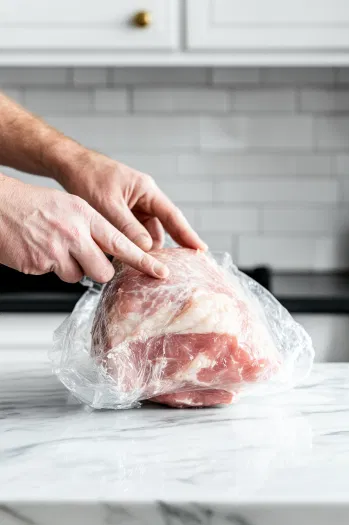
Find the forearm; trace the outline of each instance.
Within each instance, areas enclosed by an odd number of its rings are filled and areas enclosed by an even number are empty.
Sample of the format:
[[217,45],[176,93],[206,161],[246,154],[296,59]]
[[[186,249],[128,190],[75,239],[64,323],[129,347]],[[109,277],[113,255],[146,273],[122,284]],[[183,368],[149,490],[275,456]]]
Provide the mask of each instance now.
[[59,180],[61,172],[65,170],[77,160],[84,155],[85,149],[74,141],[67,137],[21,107],[0,92],[0,165],[6,166],[30,173],[54,178]]

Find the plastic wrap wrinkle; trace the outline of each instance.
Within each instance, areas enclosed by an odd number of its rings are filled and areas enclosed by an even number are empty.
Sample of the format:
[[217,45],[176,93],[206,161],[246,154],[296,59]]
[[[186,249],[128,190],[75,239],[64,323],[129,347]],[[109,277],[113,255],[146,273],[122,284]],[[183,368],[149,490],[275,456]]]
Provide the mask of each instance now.
[[229,404],[244,395],[264,395],[292,387],[303,379],[310,372],[314,353],[309,336],[271,294],[236,268],[227,254],[212,255],[184,248],[168,248],[152,252],[154,256],[169,266],[170,274],[166,280],[153,279],[125,265],[116,262],[116,275],[102,290],[90,287],[76,306],[72,314],[56,332],[52,357],[55,371],[59,378],[78,399],[94,408],[130,408],[147,399],[156,402],[178,407],[196,407]]

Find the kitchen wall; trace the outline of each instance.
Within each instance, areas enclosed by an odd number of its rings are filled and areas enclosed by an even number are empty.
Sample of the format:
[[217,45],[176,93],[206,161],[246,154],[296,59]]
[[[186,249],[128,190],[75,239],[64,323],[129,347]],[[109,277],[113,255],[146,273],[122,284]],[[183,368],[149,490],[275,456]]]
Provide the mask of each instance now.
[[[180,206],[211,248],[229,250],[239,265],[246,266],[268,262],[279,269],[319,269],[342,268],[349,264],[349,69],[202,69],[198,68],[170,69],[65,69],[61,68],[25,69],[0,68],[0,88],[54,125],[81,142],[153,175],[157,182]],[[23,179],[42,183],[42,179],[19,175]],[[3,169],[8,175],[15,172]]]

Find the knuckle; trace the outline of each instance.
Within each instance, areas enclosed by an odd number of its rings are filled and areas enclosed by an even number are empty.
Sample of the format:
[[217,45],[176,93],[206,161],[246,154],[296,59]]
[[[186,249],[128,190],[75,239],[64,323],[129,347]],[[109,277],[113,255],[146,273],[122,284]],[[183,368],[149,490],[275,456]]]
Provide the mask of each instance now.
[[67,228],[66,233],[67,238],[71,240],[74,243],[80,242],[81,237],[81,233],[79,228],[74,224]]
[[115,272],[112,266],[101,269],[99,272],[95,277],[96,281],[100,283],[106,283],[110,281],[113,277]]
[[114,252],[119,252],[122,247],[123,242],[122,244],[123,237],[121,233],[117,230],[115,230],[110,242],[111,243],[111,247]]
[[148,174],[142,174],[143,182],[147,187],[155,187],[156,185],[156,183],[153,177]]
[[88,211],[89,206],[86,201],[81,198],[77,196],[73,195],[74,196],[70,196],[70,203],[72,210],[76,213],[80,215],[86,215]]
[[83,276],[82,272],[64,272],[61,277],[61,279],[65,282],[72,284],[79,282]]
[[[64,217],[63,219],[58,219],[54,222],[53,227],[53,232],[57,233],[62,242],[62,240],[67,240],[71,242],[79,241],[81,236],[81,231],[84,226],[84,222],[80,221],[76,216],[76,214],[72,214],[72,215]],[[56,235],[52,234],[50,239],[54,240]]]
[[147,271],[151,270],[153,265],[152,263],[152,259],[149,255],[145,254],[144,254],[140,257],[139,262],[139,268],[143,271]]
[[52,271],[52,266],[53,266],[52,262],[53,261],[48,258],[47,254],[42,253],[38,253],[36,256],[32,266],[32,271],[26,273],[34,273],[38,275],[44,274],[49,272]]
[[135,172],[133,175],[133,179],[135,184],[139,188],[143,190],[148,190],[156,185],[154,178],[148,174],[140,172]]
[[73,283],[80,281],[83,276],[83,271],[76,266],[72,266],[69,262],[66,267],[62,269],[59,273],[61,278],[64,282]]
[[58,249],[55,243],[51,242],[50,241],[47,245],[46,252],[47,259],[51,261],[56,261],[58,258]]
[[22,264],[19,268],[19,271],[24,274],[28,275],[30,274],[34,274],[35,272],[32,265],[28,262],[27,261],[23,263]]
[[125,236],[126,234],[127,238],[128,236],[129,238],[132,233],[132,231],[134,228],[132,223],[128,222],[123,225],[121,229]]
[[[58,232],[60,241],[62,243],[68,242],[69,245],[75,245],[80,244],[81,238],[81,228],[76,224],[74,220],[66,222],[62,222],[56,226],[55,230]],[[48,253],[50,257],[54,258],[57,250],[51,242],[48,247]]]

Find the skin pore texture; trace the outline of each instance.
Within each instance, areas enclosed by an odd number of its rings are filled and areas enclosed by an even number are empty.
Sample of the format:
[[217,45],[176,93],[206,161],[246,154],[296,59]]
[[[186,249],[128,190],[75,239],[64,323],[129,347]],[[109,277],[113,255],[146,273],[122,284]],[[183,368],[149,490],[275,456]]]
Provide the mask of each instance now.
[[84,274],[101,283],[109,281],[114,274],[114,270],[105,253],[112,255],[136,269],[153,277],[160,278],[168,277],[168,267],[146,252],[162,247],[165,229],[177,243],[185,247],[203,250],[207,248],[190,226],[180,211],[162,192],[151,177],[96,152],[86,148],[56,130],[5,96],[0,93],[0,166],[7,166],[29,173],[53,178],[62,185],[66,192],[34,186],[0,174],[0,263],[25,273],[38,275],[53,271],[65,282],[78,282]]

